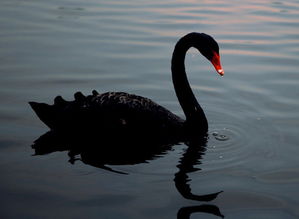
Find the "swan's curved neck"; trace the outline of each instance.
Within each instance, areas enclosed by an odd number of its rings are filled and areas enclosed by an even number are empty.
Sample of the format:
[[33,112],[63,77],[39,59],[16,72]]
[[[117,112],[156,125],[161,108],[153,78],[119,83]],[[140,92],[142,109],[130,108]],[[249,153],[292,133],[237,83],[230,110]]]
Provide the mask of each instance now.
[[186,117],[186,123],[189,124],[193,127],[198,127],[199,125],[201,131],[206,132],[208,129],[208,125],[206,117],[203,110],[197,101],[193,93],[188,81],[185,69],[185,57],[188,50],[195,45],[195,40],[199,40],[186,36],[179,40],[175,47],[172,58],[171,68],[172,72],[172,78],[175,90],[177,97]]

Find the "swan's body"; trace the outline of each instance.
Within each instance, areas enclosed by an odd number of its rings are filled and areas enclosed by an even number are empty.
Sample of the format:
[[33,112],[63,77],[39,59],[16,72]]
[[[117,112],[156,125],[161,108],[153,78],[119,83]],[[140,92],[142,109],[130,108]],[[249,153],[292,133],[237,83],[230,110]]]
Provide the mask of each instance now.
[[175,136],[185,133],[186,128],[195,127],[198,132],[206,133],[208,129],[208,125],[206,117],[202,109],[198,103],[189,85],[185,71],[184,62],[187,50],[191,47],[197,48],[205,57],[211,61],[219,74],[223,75],[223,71],[220,64],[219,49],[218,45],[212,37],[202,33],[190,33],[179,40],[174,50],[172,60],[172,75],[175,91],[186,117],[185,121],[165,108],[147,98],[122,92],[110,92],[99,94],[94,90],[92,95],[86,96],[79,92],[75,94],[75,101],[65,101],[59,96],[55,98],[54,105],[49,105],[42,103],[30,102],[30,104],[41,120],[51,129],[61,131],[65,130],[78,131],[86,130],[99,131],[126,131],[127,134],[133,131],[144,135]]

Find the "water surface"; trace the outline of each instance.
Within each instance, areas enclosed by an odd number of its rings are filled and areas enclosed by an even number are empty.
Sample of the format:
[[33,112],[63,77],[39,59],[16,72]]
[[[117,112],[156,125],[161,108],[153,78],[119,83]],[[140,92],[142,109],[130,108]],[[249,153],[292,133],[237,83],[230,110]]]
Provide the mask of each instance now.
[[[277,1],[181,1],[177,0],[156,1],[110,1],[80,0],[68,1],[3,0],[0,4],[0,100],[0,158],[1,182],[0,215],[5,218],[176,218],[180,209],[205,204],[216,206],[226,218],[298,218],[299,149],[298,145],[299,105],[298,99],[299,93],[299,4],[297,0]],[[205,151],[195,167],[202,169],[188,174],[193,194],[206,194],[223,191],[216,199],[208,203],[189,200],[182,197],[175,187],[173,179],[178,170],[177,166],[186,150],[186,145],[177,145],[159,158],[135,165],[121,165],[112,167],[128,175],[118,174],[78,162],[71,166],[67,152],[57,152],[42,156],[30,156],[34,153],[30,146],[33,141],[49,129],[38,119],[28,105],[27,101],[52,102],[55,96],[60,95],[69,100],[73,99],[73,95],[77,90],[89,95],[94,88],[100,91],[124,91],[149,97],[179,115],[183,115],[173,90],[170,72],[170,61],[174,45],[181,36],[193,31],[209,33],[219,42],[225,76],[219,77],[210,64],[193,49],[187,54],[186,67],[192,87],[208,118],[210,126],[210,134]],[[191,218],[217,218],[217,216],[201,212],[194,212]]]

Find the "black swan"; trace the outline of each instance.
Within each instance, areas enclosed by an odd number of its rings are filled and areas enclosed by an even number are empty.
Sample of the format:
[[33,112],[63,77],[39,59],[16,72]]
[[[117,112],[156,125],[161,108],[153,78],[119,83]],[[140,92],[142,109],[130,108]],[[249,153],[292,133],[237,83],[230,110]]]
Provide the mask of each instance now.
[[206,134],[208,130],[208,123],[202,108],[197,101],[191,89],[186,75],[184,63],[186,54],[189,48],[194,47],[205,57],[212,63],[218,73],[222,76],[224,72],[221,66],[220,61],[219,48],[217,42],[210,36],[206,34],[193,32],[186,35],[178,41],[173,52],[171,66],[173,83],[177,97],[186,117],[185,121],[165,108],[159,105],[147,98],[122,92],[108,92],[100,94],[96,91],[92,91],[92,95],[85,96],[80,92],[75,93],[75,101],[66,101],[60,96],[56,97],[52,106],[44,103],[29,102],[29,103],[40,119],[52,130],[60,132],[82,133],[84,132],[96,134],[101,133],[107,134],[112,132],[125,133],[124,135],[132,135],[150,139],[154,136],[160,136],[157,138],[164,138],[164,136],[180,136],[189,133],[192,129],[198,134]]

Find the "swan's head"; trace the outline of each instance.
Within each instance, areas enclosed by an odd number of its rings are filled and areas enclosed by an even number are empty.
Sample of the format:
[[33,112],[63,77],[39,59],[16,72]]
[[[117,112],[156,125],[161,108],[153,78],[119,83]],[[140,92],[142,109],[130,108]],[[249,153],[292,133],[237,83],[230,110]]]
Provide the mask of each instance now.
[[206,57],[213,65],[218,73],[222,76],[224,75],[224,71],[221,65],[219,51],[219,47],[217,42],[210,36],[204,33],[192,33],[195,34],[197,39],[195,43],[195,47],[200,51],[202,55]]

